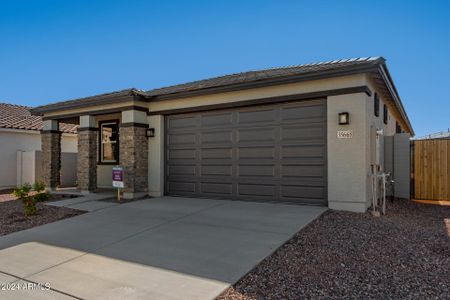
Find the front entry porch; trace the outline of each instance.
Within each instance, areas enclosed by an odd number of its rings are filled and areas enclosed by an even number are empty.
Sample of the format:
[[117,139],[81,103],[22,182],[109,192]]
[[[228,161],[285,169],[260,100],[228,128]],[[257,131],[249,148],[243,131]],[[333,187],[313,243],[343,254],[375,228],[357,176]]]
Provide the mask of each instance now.
[[144,196],[148,194],[148,140],[146,135],[148,126],[147,113],[148,109],[144,107],[129,107],[112,111],[104,112],[98,111],[91,113],[81,113],[75,116],[58,116],[44,121],[44,129],[42,133],[42,161],[43,173],[42,180],[49,190],[55,190],[60,184],[61,154],[61,133],[59,129],[59,122],[78,124],[77,187],[84,193],[94,193],[100,188],[112,188],[112,177],[111,170],[113,166],[121,166],[124,171],[124,183],[123,196],[126,200]]

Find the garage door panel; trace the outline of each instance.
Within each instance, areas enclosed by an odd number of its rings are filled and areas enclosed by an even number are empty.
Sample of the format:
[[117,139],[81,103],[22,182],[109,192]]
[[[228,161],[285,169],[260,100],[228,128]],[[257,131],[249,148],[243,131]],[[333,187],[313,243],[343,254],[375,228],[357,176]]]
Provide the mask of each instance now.
[[284,177],[318,177],[323,178],[325,174],[324,173],[323,166],[321,165],[282,165],[281,168],[281,176]]
[[318,204],[322,205],[327,203],[326,136],[326,101],[302,101],[295,103],[290,103],[185,114],[166,116],[166,193],[170,195],[206,197],[241,200]]
[[201,125],[204,126],[230,126],[232,125],[233,115],[230,111],[226,113],[214,114],[202,116],[201,119]]
[[314,199],[322,199],[324,198],[324,194],[325,192],[323,187],[298,186],[288,186],[282,185],[281,188],[281,196],[285,198],[293,198]]
[[260,123],[275,122],[277,118],[277,112],[273,109],[267,109],[263,110],[259,109],[259,110],[240,112],[238,114],[238,123],[239,125],[244,124],[255,124]]
[[240,164],[239,166],[238,164],[238,176],[244,176],[265,177],[274,177],[275,175],[275,165],[264,165],[260,164],[256,165],[244,165]]
[[200,149],[200,159],[231,159],[232,157],[232,148],[226,147],[228,148],[204,148]]
[[193,128],[197,127],[197,117],[195,116],[183,116],[185,117],[175,118],[169,119],[167,123],[167,128],[170,129],[175,129],[179,128],[186,129]]
[[237,159],[275,159],[275,148],[272,146],[265,146],[255,147],[250,146],[248,147],[238,147],[237,150]]
[[230,131],[212,131],[214,132],[210,132],[202,133],[200,135],[200,143],[208,144],[227,143],[231,143],[232,141],[232,132]]
[[172,161],[179,159],[183,160],[184,159],[192,159],[192,160],[196,158],[196,149],[188,148],[190,149],[172,149],[168,151],[167,150],[168,155],[168,159]]
[[200,175],[203,176],[231,176],[232,174],[232,166],[230,165],[201,165],[200,168]]
[[238,184],[238,196],[261,196],[270,197],[274,198],[276,196],[275,191],[275,185],[253,184]]
[[167,183],[167,189],[168,193],[173,194],[193,193],[197,192],[196,191],[196,184],[197,183],[193,182],[172,181],[171,181]]
[[196,175],[196,169],[195,165],[169,165],[168,168],[168,175],[170,176],[185,175],[189,175],[193,176]]
[[219,183],[205,182],[201,182],[200,185],[200,192],[202,193],[218,195],[223,195],[232,196],[233,192],[233,184],[231,183]]
[[183,134],[173,134],[169,136],[168,137],[168,143],[173,146],[182,145],[186,146],[187,145],[195,145],[196,143],[196,134],[194,133],[189,133],[185,134],[181,133]]
[[275,141],[275,137],[276,131],[273,127],[268,127],[264,128],[246,129],[236,131],[238,135],[237,140],[237,142],[240,143],[250,142],[261,141],[273,142]]

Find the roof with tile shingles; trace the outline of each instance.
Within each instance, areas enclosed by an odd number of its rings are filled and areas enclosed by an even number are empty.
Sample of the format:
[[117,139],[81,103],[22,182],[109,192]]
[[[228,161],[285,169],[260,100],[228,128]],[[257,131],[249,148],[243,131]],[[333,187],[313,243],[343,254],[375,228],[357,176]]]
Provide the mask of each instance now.
[[345,59],[323,62],[274,68],[244,72],[221,76],[187,83],[160,88],[147,91],[144,94],[148,96],[159,96],[177,93],[211,88],[230,85],[242,83],[246,83],[293,76],[298,75],[303,75],[343,69],[347,67],[367,66],[372,64],[375,65],[381,62],[384,62],[384,58],[380,57],[368,57],[364,58]]
[[[0,128],[16,129],[29,130],[34,130],[39,131],[43,129],[43,124],[42,117],[38,116],[31,115],[30,111],[30,107],[23,106],[5,103],[0,103]],[[78,125],[60,123],[60,131],[67,133],[76,133]]]
[[133,88],[115,92],[77,99],[59,102],[37,107],[31,110],[33,114],[42,115],[45,113],[80,107],[94,106],[102,104],[108,104],[127,101],[136,96],[139,100],[150,101],[161,99],[166,99],[177,98],[194,95],[203,95],[234,90],[238,90],[260,86],[281,84],[339,76],[363,73],[370,73],[385,85],[385,92],[389,94],[404,120],[406,125],[413,135],[414,132],[394,84],[385,64],[386,60],[382,57],[366,57],[360,58],[345,59],[323,62],[274,68],[238,73],[216,77],[144,91]]
[[386,60],[381,57],[367,57],[365,58],[359,58],[345,59],[307,64],[266,69],[232,74],[201,80],[160,88],[145,91],[133,88],[71,100],[57,102],[37,107],[32,109],[32,114],[41,114],[44,112],[66,108],[87,105],[114,98],[133,95],[140,95],[150,99],[164,96],[214,88],[230,86],[248,83],[262,82],[299,76],[303,76],[336,72],[348,69],[354,69],[360,67],[369,67],[378,65]]

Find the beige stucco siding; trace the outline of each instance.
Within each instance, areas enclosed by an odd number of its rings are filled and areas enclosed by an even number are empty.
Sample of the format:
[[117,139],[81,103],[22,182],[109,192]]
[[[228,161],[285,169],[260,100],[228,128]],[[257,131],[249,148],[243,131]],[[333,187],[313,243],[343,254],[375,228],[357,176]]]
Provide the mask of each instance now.
[[148,177],[149,183],[148,187],[149,195],[155,197],[164,196],[164,167],[165,163],[164,148],[164,127],[165,129],[164,120],[164,116],[160,115],[154,115],[148,117],[149,127],[155,129],[155,136],[148,139],[149,158]]
[[[366,143],[366,130],[367,126],[365,110],[367,105],[365,99],[367,94],[359,93],[356,94],[333,96],[328,97],[327,105],[328,151],[328,195],[329,207],[333,209],[357,211],[362,212],[366,210],[366,198],[365,187],[367,174],[365,166],[367,161],[367,157],[365,149]],[[350,125],[338,125],[338,114],[341,112],[348,112],[350,117]],[[343,139],[337,137],[337,131],[342,130],[351,130],[353,134],[353,138]]]
[[151,112],[158,111],[196,107],[201,106],[235,102],[288,95],[316,92],[343,88],[360,86],[365,85],[366,79],[364,74],[309,81],[275,86],[236,91],[209,95],[190,97],[170,100],[149,102],[149,109]]
[[[371,96],[366,96],[367,107],[366,111],[367,125],[366,151],[368,159],[365,166],[367,175],[366,182],[366,190],[367,208],[371,205],[372,194],[371,187],[371,157],[373,149],[371,142],[371,136],[370,132],[371,128],[379,129],[383,129],[383,136],[392,136],[396,134],[396,122],[398,121],[399,115],[394,108],[381,94],[382,94],[377,88],[373,81],[368,76],[367,80],[367,84],[372,91],[373,92]],[[383,171],[385,170],[384,161],[385,163],[384,150],[384,137],[380,138],[380,165]],[[380,102],[380,113],[378,117],[374,114],[374,96],[376,92],[379,96]],[[388,105],[388,121],[385,125],[383,118],[383,105]]]

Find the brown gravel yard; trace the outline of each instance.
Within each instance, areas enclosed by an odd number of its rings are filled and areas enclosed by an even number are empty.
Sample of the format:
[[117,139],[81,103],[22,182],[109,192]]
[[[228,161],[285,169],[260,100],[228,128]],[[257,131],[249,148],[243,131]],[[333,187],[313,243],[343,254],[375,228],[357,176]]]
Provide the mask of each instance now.
[[365,299],[369,298],[380,299],[450,299],[450,207],[429,205],[400,200],[388,206],[387,215],[380,218],[374,218],[369,213],[365,214],[332,211],[328,211],[301,231],[232,287],[225,291],[218,299],[335,299],[350,298]]
[[[48,206],[43,203],[37,203],[38,212],[36,216],[26,217],[23,212],[23,203],[19,200],[12,200],[10,201],[0,202],[0,236],[30,228],[74,216],[84,213],[84,211],[77,210],[61,207]],[[60,199],[57,197],[51,201],[58,200]]]

